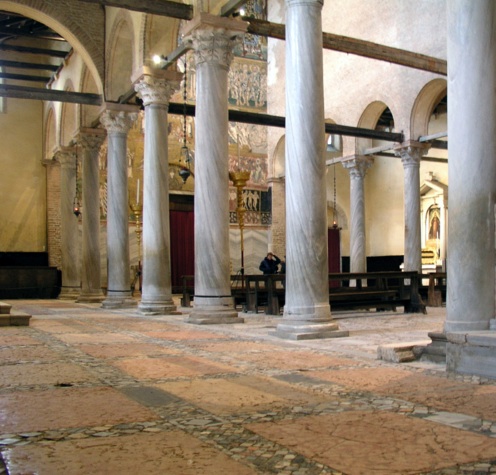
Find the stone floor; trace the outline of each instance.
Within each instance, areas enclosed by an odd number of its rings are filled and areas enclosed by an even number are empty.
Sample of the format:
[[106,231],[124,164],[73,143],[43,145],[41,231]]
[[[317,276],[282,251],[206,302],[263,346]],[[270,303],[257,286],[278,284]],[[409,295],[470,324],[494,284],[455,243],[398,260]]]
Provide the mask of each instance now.
[[50,300],[11,300],[14,309],[32,314],[30,327],[0,327],[0,474],[23,475],[95,475],[176,474],[180,475],[309,474],[385,475],[400,474],[496,474],[496,382],[476,377],[447,375],[442,364],[419,362],[396,364],[376,359],[378,345],[427,340],[428,331],[441,331],[446,309],[429,307],[427,315],[380,312],[334,313],[340,328],[350,332],[350,337],[326,340],[284,341],[271,334],[281,317],[243,314],[245,324],[200,326],[184,323],[185,316],[142,316],[135,310],[103,310],[97,306]]

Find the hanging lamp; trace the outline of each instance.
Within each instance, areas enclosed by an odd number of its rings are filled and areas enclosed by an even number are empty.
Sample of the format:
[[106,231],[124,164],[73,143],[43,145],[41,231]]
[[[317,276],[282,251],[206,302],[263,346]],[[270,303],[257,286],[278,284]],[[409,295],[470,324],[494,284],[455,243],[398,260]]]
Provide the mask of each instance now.
[[[181,147],[180,154],[179,163],[182,165],[178,173],[182,180],[184,185],[191,174],[190,167],[191,158],[189,149],[187,145],[187,88],[187,63],[185,58],[184,63],[183,93],[183,146]],[[184,167],[182,164],[183,160],[185,165]]]

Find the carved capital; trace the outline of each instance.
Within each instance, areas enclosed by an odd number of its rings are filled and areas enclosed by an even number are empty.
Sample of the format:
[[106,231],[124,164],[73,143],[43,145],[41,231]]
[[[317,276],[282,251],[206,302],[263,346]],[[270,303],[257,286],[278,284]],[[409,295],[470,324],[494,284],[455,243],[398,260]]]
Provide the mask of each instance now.
[[394,152],[397,157],[400,157],[404,167],[419,167],[421,159],[428,151],[430,147],[429,144],[411,141],[399,145],[394,148]]
[[127,134],[138,116],[138,112],[117,111],[111,110],[105,110],[100,117],[100,121],[105,128],[109,134]]
[[104,129],[90,128],[81,128],[77,136],[77,141],[85,151],[88,151],[92,153],[96,153],[98,152],[106,137],[106,133]]
[[54,157],[56,161],[58,161],[63,169],[74,169],[75,171],[76,165],[76,158],[77,156],[75,147],[59,147],[55,152]]
[[142,99],[145,107],[151,104],[155,104],[162,105],[168,108],[171,97],[180,84],[179,81],[170,80],[146,75],[141,77],[139,81],[134,86],[135,90]]
[[352,179],[362,179],[366,176],[366,171],[371,167],[374,162],[373,158],[368,156],[354,155],[349,157],[345,157],[341,160],[342,166],[349,171],[350,177]]
[[204,63],[208,63],[217,65],[222,68],[228,70],[233,58],[233,51],[236,45],[240,40],[239,36],[232,36],[232,33],[223,29],[208,28],[194,30],[191,34],[191,41],[194,51],[196,65],[198,66]]

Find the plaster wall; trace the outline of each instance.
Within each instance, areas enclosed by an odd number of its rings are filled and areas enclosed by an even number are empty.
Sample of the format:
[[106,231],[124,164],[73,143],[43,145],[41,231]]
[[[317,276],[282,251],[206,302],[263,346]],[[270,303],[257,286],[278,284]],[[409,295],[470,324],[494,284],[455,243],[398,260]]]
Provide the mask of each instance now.
[[3,138],[1,151],[2,173],[0,180],[0,186],[2,190],[2,205],[0,209],[0,252],[41,252],[46,251],[46,173],[41,161],[43,148],[42,121],[43,110],[41,101],[6,99],[4,103],[4,112],[0,114],[0,131]]

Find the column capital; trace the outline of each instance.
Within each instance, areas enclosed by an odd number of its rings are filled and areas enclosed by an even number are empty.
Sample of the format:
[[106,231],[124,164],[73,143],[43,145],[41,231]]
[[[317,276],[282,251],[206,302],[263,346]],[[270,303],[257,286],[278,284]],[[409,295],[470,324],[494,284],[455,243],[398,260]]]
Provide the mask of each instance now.
[[138,117],[138,112],[133,108],[132,112],[127,110],[115,109],[109,109],[104,110],[100,116],[100,123],[104,126],[107,131],[108,135],[119,134],[127,134],[135,121]]
[[229,69],[233,56],[233,50],[240,38],[247,30],[247,23],[227,18],[223,18],[203,12],[187,24],[185,30],[185,40],[191,42],[195,53],[195,62],[197,66],[204,63],[212,63],[224,68]]
[[342,157],[341,162],[342,166],[348,170],[350,175],[350,178],[354,179],[358,178],[362,179],[365,177],[367,169],[371,167],[374,162],[374,158],[369,156],[363,155],[350,155],[352,156]]
[[76,169],[76,161],[77,151],[75,146],[60,146],[55,150],[54,155],[54,159],[64,168],[71,168]]
[[77,134],[77,141],[83,149],[92,151],[97,152],[103,143],[106,137],[106,133],[105,129],[99,128],[80,128]]
[[142,99],[145,107],[151,104],[157,104],[169,107],[170,96],[179,88],[180,82],[183,76],[181,73],[174,71],[169,71],[157,69],[153,69],[145,66],[137,75],[133,81],[135,90]]
[[430,148],[430,144],[413,141],[407,141],[394,146],[394,152],[396,156],[401,158],[404,167],[411,166],[419,166],[422,157],[427,153]]

